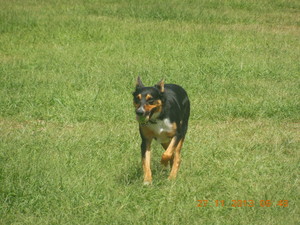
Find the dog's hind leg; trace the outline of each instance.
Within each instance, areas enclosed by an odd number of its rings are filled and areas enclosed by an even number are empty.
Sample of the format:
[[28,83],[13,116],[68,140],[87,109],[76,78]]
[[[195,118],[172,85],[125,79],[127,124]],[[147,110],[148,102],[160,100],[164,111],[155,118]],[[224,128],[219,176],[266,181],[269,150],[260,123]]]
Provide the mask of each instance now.
[[176,178],[177,174],[178,171],[180,166],[181,160],[181,149],[183,144],[184,138],[182,138],[182,140],[181,138],[176,146],[174,154],[173,162],[170,174],[168,178],[169,180],[174,179]]
[[[175,137],[173,137],[168,145],[167,144],[163,144],[163,146],[166,150],[163,154],[161,159],[161,163],[165,166],[167,166],[169,161],[172,161],[173,155],[175,151],[177,143],[176,139],[176,135]],[[166,147],[167,145],[167,149]]]
[[[168,143],[161,143],[162,146],[166,151],[168,147],[170,143],[170,142],[166,142]],[[170,167],[172,168],[174,156],[174,154],[173,154],[170,160]],[[165,165],[165,163],[162,164]],[[166,166],[165,168],[167,168]]]

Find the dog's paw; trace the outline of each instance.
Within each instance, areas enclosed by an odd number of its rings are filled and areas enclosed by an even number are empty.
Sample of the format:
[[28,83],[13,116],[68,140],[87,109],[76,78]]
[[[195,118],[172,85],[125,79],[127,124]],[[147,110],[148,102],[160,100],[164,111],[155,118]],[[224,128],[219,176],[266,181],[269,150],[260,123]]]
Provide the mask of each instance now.
[[168,178],[169,181],[173,181],[176,180],[176,175],[171,174]]
[[143,185],[147,186],[152,184],[152,181],[145,181],[144,180]]

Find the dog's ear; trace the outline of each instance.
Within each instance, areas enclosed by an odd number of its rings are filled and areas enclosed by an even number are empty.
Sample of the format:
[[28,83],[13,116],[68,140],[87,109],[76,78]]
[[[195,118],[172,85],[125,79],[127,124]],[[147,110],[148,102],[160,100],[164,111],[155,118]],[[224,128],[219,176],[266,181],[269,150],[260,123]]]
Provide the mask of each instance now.
[[144,86],[140,78],[140,76],[138,76],[136,83],[136,88],[140,88],[144,87]]
[[162,93],[164,92],[164,80],[163,79],[154,86]]

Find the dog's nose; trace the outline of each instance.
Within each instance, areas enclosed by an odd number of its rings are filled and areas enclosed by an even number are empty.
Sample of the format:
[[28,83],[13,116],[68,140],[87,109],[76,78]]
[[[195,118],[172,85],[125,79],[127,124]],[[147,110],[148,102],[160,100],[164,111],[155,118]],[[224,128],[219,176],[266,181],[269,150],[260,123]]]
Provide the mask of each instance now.
[[144,112],[145,112],[143,108],[141,107],[136,110],[136,114],[139,116],[143,116]]

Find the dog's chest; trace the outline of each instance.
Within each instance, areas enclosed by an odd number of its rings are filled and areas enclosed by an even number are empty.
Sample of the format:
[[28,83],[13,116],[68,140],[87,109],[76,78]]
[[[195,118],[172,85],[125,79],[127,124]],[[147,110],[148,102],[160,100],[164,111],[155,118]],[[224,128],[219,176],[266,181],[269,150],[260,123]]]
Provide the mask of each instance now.
[[159,142],[161,143],[165,143],[169,141],[172,136],[174,135],[175,131],[174,127],[175,125],[171,123],[169,119],[164,119],[162,120],[157,120],[157,122],[153,124],[150,124],[146,127],[148,127],[148,129],[152,131],[155,139]]

